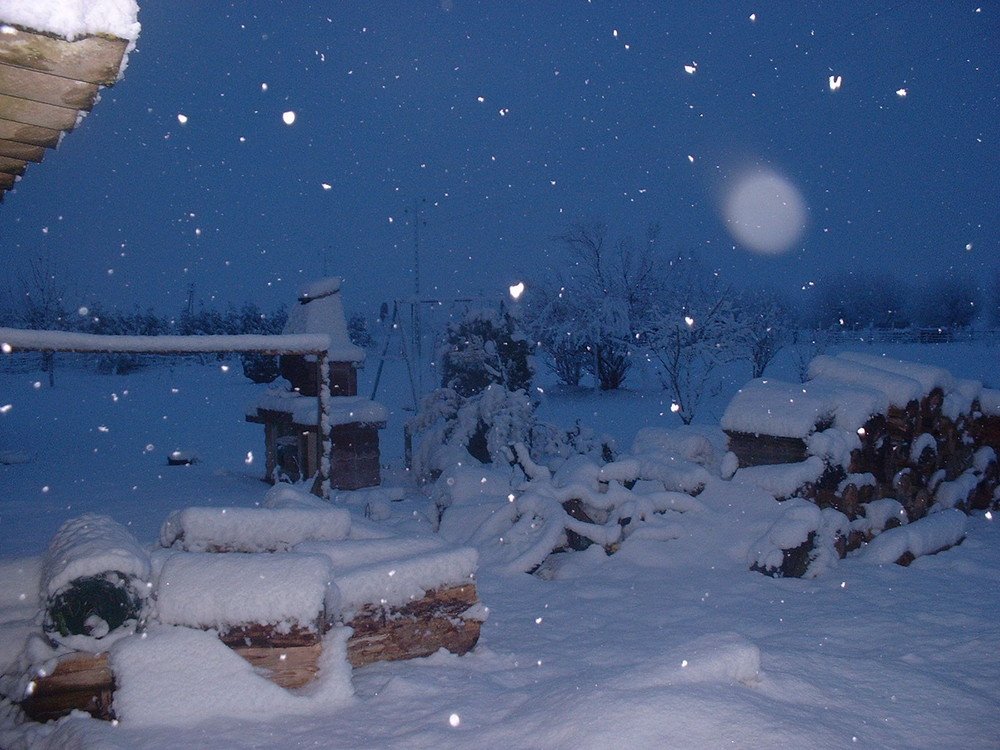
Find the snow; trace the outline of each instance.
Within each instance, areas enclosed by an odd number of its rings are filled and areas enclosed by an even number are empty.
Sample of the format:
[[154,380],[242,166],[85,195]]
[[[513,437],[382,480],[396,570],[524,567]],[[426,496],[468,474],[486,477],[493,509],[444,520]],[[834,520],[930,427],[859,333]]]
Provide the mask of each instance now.
[[925,396],[937,387],[946,393],[954,388],[955,380],[951,373],[941,367],[900,360],[891,357],[875,355],[861,352],[850,351],[839,353],[838,357],[845,360],[884,370],[891,373],[913,379],[920,384],[922,391],[921,395]]
[[66,521],[50,542],[42,561],[40,595],[42,604],[79,578],[115,571],[147,583],[151,574],[151,565],[148,553],[127,529],[109,517],[95,514],[85,514],[77,518]]
[[[320,689],[289,692],[276,689],[221,649],[211,633],[166,627],[114,649],[122,719],[116,727],[78,714],[45,726],[19,724],[9,705],[0,704],[0,748],[198,748],[415,747],[626,747],[995,748],[1000,732],[996,614],[1000,607],[1000,525],[981,513],[966,518],[963,544],[903,567],[850,557],[810,579],[773,579],[747,570],[749,553],[789,508],[750,482],[720,480],[713,469],[691,512],[665,512],[657,536],[630,535],[612,556],[599,547],[557,556],[546,576],[508,575],[481,550],[475,584],[489,612],[478,647],[463,657],[440,653],[424,659],[371,665],[348,674],[328,635]],[[271,501],[302,507],[322,503],[289,486],[267,489],[246,453],[260,451],[260,427],[242,423],[242,410],[261,390],[214,366],[184,366],[113,377],[58,369],[56,389],[45,388],[35,372],[0,371],[0,392],[13,408],[0,414],[0,448],[35,455],[34,461],[0,467],[0,663],[22,641],[37,611],[41,553],[63,520],[93,511],[115,518],[145,545],[154,543],[166,515],[189,505],[250,508]],[[577,418],[629,445],[639,428],[679,426],[658,391],[559,394],[548,387],[544,418],[567,425]],[[352,514],[351,536],[384,528],[383,555],[398,543],[401,559],[435,551],[437,506],[409,488],[388,500],[389,518],[376,522],[364,518],[361,497],[341,500]],[[888,349],[890,355],[946,367],[960,377],[987,381],[998,357],[995,345],[938,344]],[[163,456],[176,445],[197,447],[201,463],[168,469]],[[452,487],[453,511],[481,508],[466,497],[479,479],[471,475]],[[868,515],[897,516],[899,504],[886,498],[867,505]],[[796,365],[788,355],[774,367],[777,376],[794,378]],[[717,424],[701,425],[716,447],[725,443]],[[732,390],[704,409],[720,414]],[[410,415],[390,409],[390,431]],[[924,520],[947,526],[949,516],[937,512]],[[386,471],[387,486],[399,486],[398,471]],[[402,447],[382,456],[397,467]],[[514,504],[493,494],[494,509]],[[183,662],[184,675],[169,671],[173,662]],[[183,553],[164,549],[168,562]],[[651,486],[636,483],[637,497]]]
[[818,425],[829,422],[843,430],[856,432],[875,414],[885,413],[888,403],[886,394],[875,389],[845,384],[830,380],[818,380],[805,383],[789,383],[769,378],[750,381],[735,395],[722,416],[721,427],[727,431],[795,438],[805,438],[817,429]]
[[138,39],[140,28],[138,21],[139,5],[133,0],[0,0],[0,21],[27,29],[50,33],[71,41],[80,37],[108,34],[134,43]]
[[32,330],[0,328],[0,350],[8,354],[11,349],[92,352],[177,353],[205,353],[250,351],[300,353],[320,352],[331,346],[329,337],[321,333],[273,335],[218,335],[190,336],[170,335],[154,336],[132,335],[102,335],[50,330]]
[[[308,425],[317,423],[319,406],[317,396],[303,396],[296,392],[280,388],[271,388],[258,398],[254,405],[247,413],[256,417],[257,410],[268,410],[290,414],[295,424]],[[388,412],[382,404],[360,396],[338,396],[330,399],[328,406],[328,425],[335,426],[355,423],[372,424],[384,424],[388,418]]]
[[918,556],[930,554],[959,543],[966,536],[967,516],[963,512],[956,509],[947,509],[927,516],[909,524],[886,530],[858,551],[857,558],[867,563],[882,564],[892,564],[907,553]]
[[156,619],[164,624],[223,630],[256,624],[273,625],[280,632],[287,632],[294,626],[314,631],[328,610],[336,611],[340,595],[332,580],[332,571],[325,556],[303,554],[177,553],[169,556],[163,564],[156,581]]
[[247,508],[190,507],[170,514],[161,529],[159,541],[162,547],[176,547],[190,552],[213,551],[244,552],[285,551],[302,542],[346,539],[350,530],[351,521],[349,512],[345,508],[307,509],[285,508],[279,509]]
[[797,463],[754,466],[738,469],[732,480],[754,485],[766,491],[777,499],[788,498],[805,485],[816,482],[826,469],[823,459],[817,456],[809,456],[806,460]]
[[340,612],[347,621],[350,613],[368,604],[384,607],[399,607],[424,596],[431,589],[444,589],[471,582],[477,567],[478,555],[474,548],[442,549],[426,549],[420,540],[393,540],[354,541],[329,543],[304,543],[296,548],[296,552],[321,554],[330,559],[336,584],[341,596]]
[[255,722],[271,721],[333,708],[348,702],[352,694],[349,668],[343,668],[346,637],[344,629],[334,629],[323,640],[324,655],[318,680],[310,693],[297,693],[283,689],[256,672],[250,664],[225,645],[212,633],[188,628],[159,625],[151,628],[141,637],[118,642],[109,655],[116,681],[113,708],[122,724],[131,728],[191,726],[228,719]]
[[340,291],[341,279],[335,277],[314,282],[304,287],[298,294],[299,304],[291,306],[283,334],[324,334],[330,337],[328,355],[331,361],[360,363],[365,360],[365,351],[350,342]]
[[820,354],[809,362],[808,375],[810,380],[817,379],[833,380],[849,384],[864,386],[885,393],[891,406],[904,407],[911,401],[918,400],[923,394],[921,384],[914,378],[843,358]]

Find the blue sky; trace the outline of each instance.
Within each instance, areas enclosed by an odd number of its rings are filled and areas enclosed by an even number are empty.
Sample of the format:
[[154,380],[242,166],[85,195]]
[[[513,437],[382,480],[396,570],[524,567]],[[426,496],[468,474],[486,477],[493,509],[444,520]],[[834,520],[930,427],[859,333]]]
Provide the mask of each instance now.
[[[982,276],[998,268],[998,120],[1000,10],[996,2],[585,2],[275,2],[141,3],[142,33],[124,78],[41,165],[34,165],[0,208],[1,275],[12,288],[31,257],[47,256],[87,302],[179,310],[191,283],[200,299],[274,306],[289,301],[300,284],[324,273],[342,275],[353,307],[413,294],[414,204],[420,207],[421,290],[427,296],[498,294],[516,279],[538,275],[563,262],[550,238],[575,221],[606,221],[613,236],[641,236],[651,220],[662,224],[664,249],[695,252],[736,282],[776,284],[787,292],[841,271],[898,273],[902,279],[950,272]],[[778,175],[799,194],[806,208],[805,229],[782,255],[760,256],[732,236],[720,206],[740,178],[764,171]],[[841,89],[830,91],[829,76],[841,77]]]

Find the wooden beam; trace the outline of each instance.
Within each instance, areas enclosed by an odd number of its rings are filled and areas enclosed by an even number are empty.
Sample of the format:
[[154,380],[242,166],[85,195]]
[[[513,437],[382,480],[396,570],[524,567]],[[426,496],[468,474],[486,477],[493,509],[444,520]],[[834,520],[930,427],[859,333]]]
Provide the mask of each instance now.
[[98,84],[79,81],[72,79],[0,63],[0,93],[57,106],[89,111],[93,107],[99,88]]
[[65,40],[7,26],[13,31],[0,34],[0,62],[19,67],[86,82],[109,86],[117,81],[122,59],[129,43],[125,40],[111,37],[86,37],[70,42]]
[[4,173],[18,176],[24,173],[26,166],[26,161],[0,155],[0,173]]
[[8,140],[46,148],[54,148],[58,145],[61,134],[60,130],[36,126],[13,121],[0,116],[0,139]]
[[0,94],[0,111],[6,119],[30,125],[38,126],[54,130],[72,130],[76,124],[78,113],[76,109],[62,107]]
[[43,147],[0,138],[0,156],[4,156],[25,161],[29,161],[37,163],[42,161],[44,157],[45,151]]
[[[7,190],[13,188],[17,178],[15,175],[6,173],[0,173],[0,189]],[[2,200],[1,196],[0,200]]]

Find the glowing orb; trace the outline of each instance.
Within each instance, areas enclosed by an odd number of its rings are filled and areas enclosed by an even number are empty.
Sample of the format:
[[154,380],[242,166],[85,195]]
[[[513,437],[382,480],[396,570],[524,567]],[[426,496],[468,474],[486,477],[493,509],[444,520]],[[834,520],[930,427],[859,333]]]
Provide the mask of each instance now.
[[790,249],[800,237],[806,225],[806,206],[798,190],[790,181],[773,172],[759,172],[739,179],[724,199],[723,211],[728,230],[738,242],[754,252],[771,255],[780,254]]
[[509,292],[512,298],[516,301],[521,296],[525,289],[525,286],[523,282],[519,282],[509,287]]
[[287,111],[283,113],[282,118],[283,122],[287,125],[291,125],[295,122],[296,118],[296,113],[293,111]]

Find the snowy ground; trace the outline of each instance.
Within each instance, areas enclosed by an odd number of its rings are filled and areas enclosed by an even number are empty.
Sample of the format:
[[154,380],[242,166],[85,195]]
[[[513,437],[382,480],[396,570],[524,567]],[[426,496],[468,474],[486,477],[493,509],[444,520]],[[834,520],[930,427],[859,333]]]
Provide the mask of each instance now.
[[[478,648],[464,657],[443,654],[406,663],[378,664],[354,671],[354,698],[304,715],[262,722],[210,719],[194,725],[182,715],[168,725],[139,728],[78,717],[36,729],[13,728],[7,711],[0,710],[0,746],[134,748],[470,747],[773,747],[992,748],[1000,745],[1000,656],[995,647],[1000,600],[1000,528],[982,514],[969,520],[969,536],[962,546],[904,567],[871,565],[850,558],[814,580],[770,579],[746,569],[746,551],[775,518],[777,503],[758,491],[718,479],[699,498],[705,510],[679,515],[680,538],[667,541],[631,539],[610,558],[597,548],[566,556],[552,580],[479,569],[480,598],[491,608]],[[257,391],[238,371],[211,363],[144,370],[129,376],[100,376],[63,367],[52,390],[39,372],[0,372],[0,454],[25,460],[0,467],[0,661],[7,663],[35,611],[38,556],[62,521],[89,511],[106,513],[152,544],[168,511],[192,505],[255,505],[263,499],[260,426],[243,423],[243,412]],[[571,424],[576,419],[615,436],[625,449],[640,426],[675,426],[660,392],[646,388],[613,394],[550,390],[541,414],[550,421]],[[941,365],[959,376],[986,380],[995,389],[996,345],[940,345],[888,347],[891,355]],[[391,504],[392,516],[381,523],[415,533],[431,533],[426,504],[414,498]],[[196,451],[202,460],[190,467],[166,467],[166,455],[173,449]],[[702,409],[707,430],[727,402],[731,390]],[[398,435],[384,441],[398,481]],[[771,374],[792,379],[793,365],[786,356]],[[409,414],[393,410],[390,432]],[[379,395],[392,407],[394,389]]]

